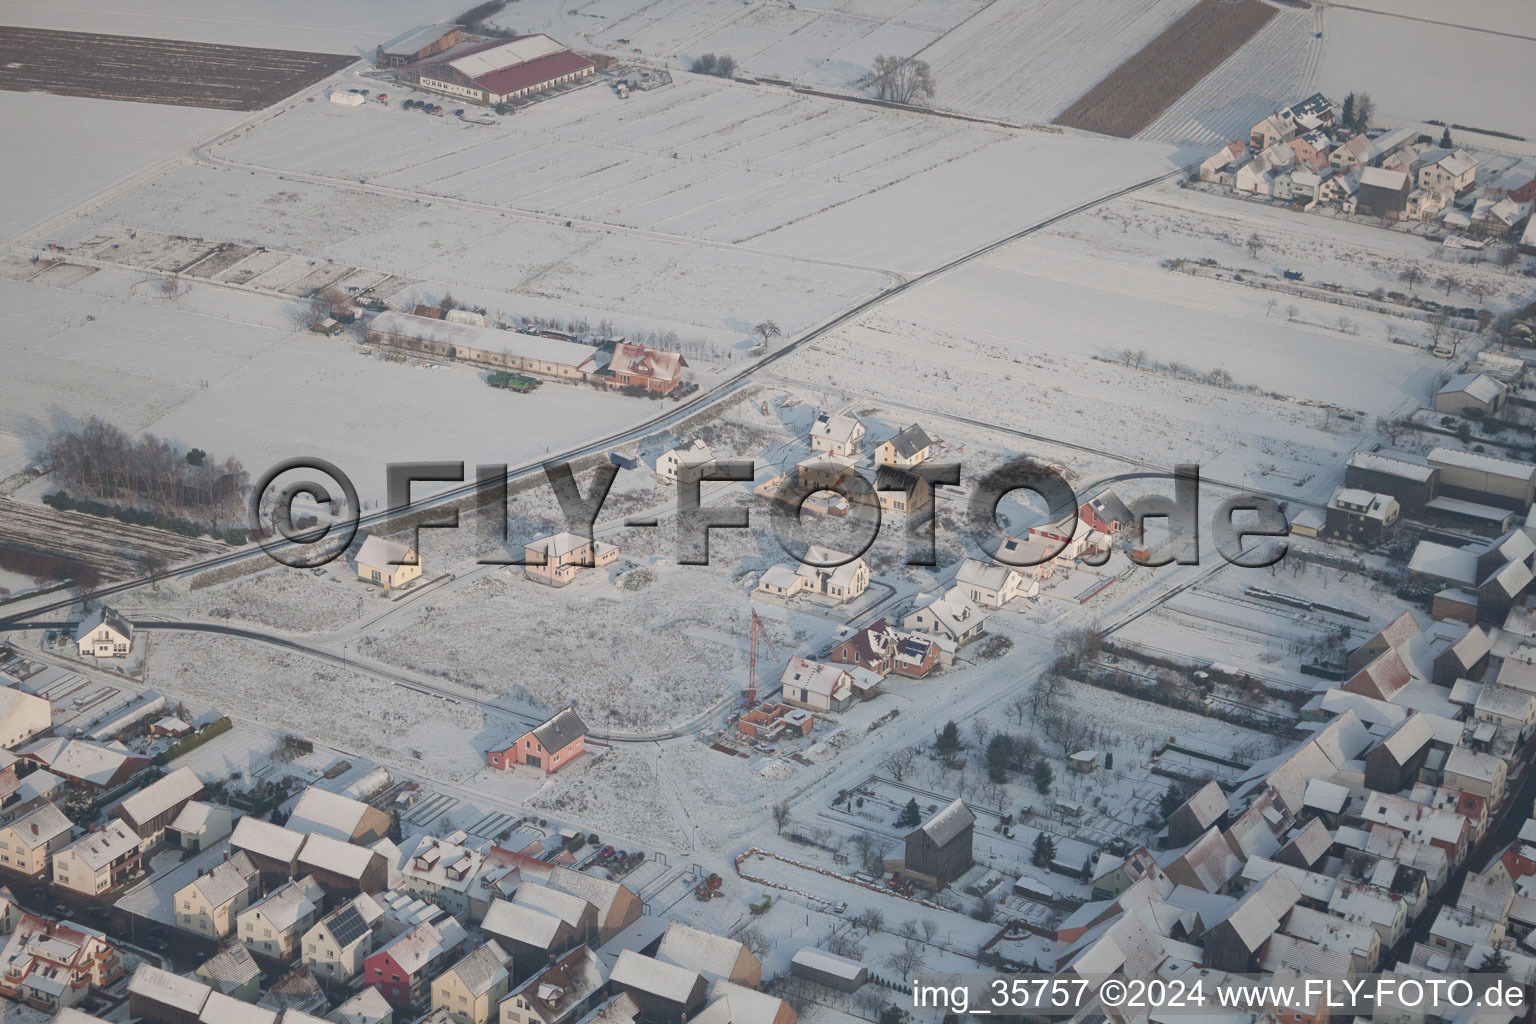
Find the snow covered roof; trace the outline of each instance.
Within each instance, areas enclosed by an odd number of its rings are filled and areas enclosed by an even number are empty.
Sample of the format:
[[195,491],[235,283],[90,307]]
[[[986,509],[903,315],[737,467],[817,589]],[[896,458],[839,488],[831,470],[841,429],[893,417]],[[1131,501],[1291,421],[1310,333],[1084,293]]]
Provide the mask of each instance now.
[[40,849],[59,836],[68,834],[72,827],[71,822],[57,806],[50,802],[45,802],[19,819],[3,827],[13,832],[18,841],[30,849]]
[[306,838],[303,834],[248,815],[240,819],[233,831],[230,842],[232,848],[248,851],[253,854],[282,862],[292,862],[297,856]]
[[369,804],[311,786],[300,797],[285,825],[292,831],[314,833],[348,842],[356,835],[359,826],[370,809]]
[[97,832],[89,833],[73,843],[63,851],[73,854],[90,870],[99,871],[120,856],[139,846],[141,840],[137,833],[120,819],[114,819]]
[[710,979],[729,978],[733,976],[738,961],[745,949],[741,942],[696,928],[674,920],[668,926],[655,955],[657,959],[696,971]]
[[680,353],[646,347],[629,343],[620,343],[615,347],[608,367],[615,372],[670,380],[676,377],[687,363]]
[[866,968],[863,964],[813,947],[803,947],[793,955],[791,962],[821,973],[851,981],[856,979]]
[[117,809],[130,821],[142,825],[166,812],[175,805],[192,799],[202,792],[203,784],[191,767],[184,765],[123,800]]
[[809,432],[811,438],[823,438],[839,444],[852,443],[864,434],[865,430],[861,422],[854,415],[819,413]]
[[968,827],[974,825],[976,818],[974,814],[966,805],[962,799],[957,799],[939,811],[920,827],[935,846],[943,846],[958,836]]
[[480,927],[488,935],[498,935],[507,940],[514,940],[537,949],[552,949],[561,936],[562,921],[554,915],[521,903],[513,903],[509,900],[493,900]]
[[711,989],[709,1004],[693,1018],[691,1024],[775,1024],[787,1006],[779,997],[725,980],[717,980]]
[[[1004,565],[991,561],[984,562],[974,558],[966,557],[957,571],[956,578],[957,583],[986,590],[1001,592],[1008,588],[1010,577],[1019,576],[1017,567]],[[1034,542],[1040,549],[1040,554],[1048,554],[1060,546],[1038,542]],[[1027,560],[1035,560],[1033,555]],[[1031,544],[1026,541],[1022,545]]]
[[478,947],[451,967],[447,973],[453,973],[467,990],[472,998],[477,998],[489,991],[499,982],[510,977],[507,968],[510,958],[498,943],[492,940]]
[[351,879],[361,879],[378,854],[366,847],[351,844],[320,833],[312,833],[306,840],[299,854],[298,860],[300,865],[315,868]]
[[45,764],[58,775],[104,787],[112,783],[115,776],[132,760],[146,765],[149,761],[117,746],[105,746],[81,740],[67,740],[57,738],[23,749],[24,753]]
[[513,896],[513,903],[534,908],[557,917],[573,929],[580,930],[590,908],[589,904],[579,896],[552,887],[525,880],[517,888]]
[[701,977],[697,972],[672,964],[666,963],[630,950],[624,950],[619,956],[610,977],[612,983],[621,987],[637,989],[676,1003],[686,1003],[701,981]]
[[130,981],[128,988],[131,995],[137,995],[189,1015],[200,1014],[211,992],[209,987],[201,983],[149,965],[141,963]]
[[369,323],[369,331],[406,337],[439,340],[445,343],[494,352],[505,352],[517,358],[546,362],[583,369],[592,369],[595,365],[596,349],[591,346],[496,328],[462,324],[392,311],[379,314]]
[[793,683],[815,694],[841,700],[851,695],[851,678],[845,668],[836,664],[814,662],[800,655],[791,658],[781,676],[781,683]]
[[436,922],[422,922],[400,935],[373,954],[369,960],[386,953],[406,973],[412,975],[433,962],[439,957],[460,945],[466,939],[466,933],[458,921],[451,917],[445,917]]
[[287,882],[239,915],[242,918],[255,913],[275,928],[286,931],[296,926],[302,919],[318,912],[322,908],[324,892],[311,876]]
[[217,991],[213,991],[209,994],[199,1018],[202,1024],[276,1024],[279,1015],[273,1010],[265,1009]]
[[1435,468],[1429,465],[1422,457],[1403,454],[1390,454],[1379,452],[1355,451],[1346,462],[1348,466],[1370,471],[1392,475],[1421,482],[1426,481],[1435,474]]
[[202,964],[197,970],[197,974],[211,983],[218,990],[224,992],[246,985],[253,979],[260,976],[260,970],[248,948],[242,943],[234,943]]
[[1482,454],[1441,447],[1435,447],[1427,455],[1429,463],[1434,466],[1463,468],[1503,478],[1527,482],[1536,477],[1536,465]]
[[1402,721],[1380,744],[1393,758],[1398,766],[1405,765],[1427,743],[1432,739],[1433,733],[1425,716],[1419,712]]
[[807,549],[804,561],[797,570],[797,575],[816,581],[822,573],[828,573],[830,585],[846,588],[851,586],[858,571],[865,563],[861,558],[819,545],[812,544]]
[[1208,892],[1217,892],[1240,871],[1243,861],[1230,847],[1219,829],[1211,828],[1186,850],[1178,859],[1184,862],[1199,887]]
[[1506,392],[1507,388],[1503,383],[1484,373],[1463,373],[1452,376],[1439,390],[1438,394],[1464,393],[1479,402],[1491,403]]
[[239,852],[229,859],[218,864],[210,871],[189,883],[215,909],[235,899],[239,894],[251,890],[251,881],[258,873],[247,854]]
[[1458,746],[1449,751],[1443,770],[1447,773],[1486,782],[1493,782],[1505,767],[1502,759],[1490,753],[1474,751],[1466,747]]
[[331,1014],[331,1019],[340,1024],[376,1024],[392,1016],[393,1012],[392,1008],[377,988],[370,985],[345,1002]]
[[1409,561],[1409,572],[1428,576],[1450,582],[1470,585],[1477,582],[1477,553],[1464,547],[1455,547],[1426,540],[1420,540]]
[[415,564],[419,561],[413,550],[404,544],[371,534],[365,538],[356,558],[357,564],[377,568],[382,568],[402,564]]
[[1405,172],[1398,170],[1390,170],[1378,167],[1367,167],[1361,170],[1361,186],[1371,186],[1393,191],[1406,187],[1409,180],[1408,176]]
[[1349,798],[1350,792],[1348,787],[1319,779],[1309,779],[1306,784],[1302,806],[1328,813],[1341,813]]

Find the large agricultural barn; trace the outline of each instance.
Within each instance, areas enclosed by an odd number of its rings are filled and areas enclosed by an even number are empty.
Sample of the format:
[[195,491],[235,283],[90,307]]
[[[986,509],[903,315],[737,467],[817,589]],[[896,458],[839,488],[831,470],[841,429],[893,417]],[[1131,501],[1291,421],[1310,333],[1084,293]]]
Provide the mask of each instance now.
[[456,46],[406,65],[402,71],[423,89],[488,105],[494,105],[521,98],[594,73],[595,64],[546,35],[534,34],[503,40],[484,41]]

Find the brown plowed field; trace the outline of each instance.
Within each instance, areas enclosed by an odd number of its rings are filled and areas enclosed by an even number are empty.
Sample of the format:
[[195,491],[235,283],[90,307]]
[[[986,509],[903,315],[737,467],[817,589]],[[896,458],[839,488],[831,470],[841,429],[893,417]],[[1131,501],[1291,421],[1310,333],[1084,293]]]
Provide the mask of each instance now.
[[1056,117],[1053,123],[1123,138],[1132,137],[1148,126],[1184,94],[1243,45],[1277,13],[1275,8],[1259,0],[1203,0]]
[[184,41],[0,26],[0,89],[227,110],[258,110],[269,106],[357,61],[354,56],[275,50]]

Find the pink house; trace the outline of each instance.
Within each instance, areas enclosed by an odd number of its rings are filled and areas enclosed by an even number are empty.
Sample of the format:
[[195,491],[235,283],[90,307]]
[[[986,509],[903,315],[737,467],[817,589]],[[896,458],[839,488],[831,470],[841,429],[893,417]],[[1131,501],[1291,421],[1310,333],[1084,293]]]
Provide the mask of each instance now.
[[519,763],[542,769],[545,774],[551,774],[568,764],[584,751],[586,727],[574,710],[566,708],[545,722],[524,734],[508,747],[488,752],[488,763],[492,768],[507,769]]

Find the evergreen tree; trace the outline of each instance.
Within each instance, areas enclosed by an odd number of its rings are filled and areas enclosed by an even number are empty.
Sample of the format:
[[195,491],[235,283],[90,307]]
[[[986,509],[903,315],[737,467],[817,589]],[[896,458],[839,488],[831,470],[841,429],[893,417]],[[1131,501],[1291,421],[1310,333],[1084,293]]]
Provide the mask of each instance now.
[[989,779],[996,783],[1002,783],[1007,781],[1014,743],[1011,735],[1004,733],[998,733],[989,740],[986,750],[985,763]]
[[1504,974],[1508,972],[1510,966],[1508,958],[1502,949],[1494,949],[1492,953],[1485,958],[1477,969],[1477,973],[1490,974]]
[[1048,795],[1054,780],[1054,773],[1044,757],[1037,759],[1032,769],[1033,782],[1037,792],[1043,795]]
[[1031,862],[1036,867],[1045,868],[1049,866],[1056,853],[1056,846],[1052,838],[1046,832],[1040,832],[1033,843]]
[[921,812],[914,797],[906,804],[895,823],[897,827],[915,827],[921,824]]
[[1164,793],[1159,802],[1159,809],[1165,822],[1185,802],[1181,793],[1176,789],[1170,789]]
[[1113,764],[1114,760],[1112,752],[1106,752],[1104,768],[1107,772],[1113,769]]
[[1356,102],[1354,93],[1350,92],[1346,96],[1343,103],[1340,120],[1343,125],[1348,128],[1355,128],[1355,106]]
[[943,726],[936,740],[935,749],[946,761],[951,760],[962,748],[958,727],[954,721],[950,720]]
[[1439,148],[1449,149],[1453,148],[1454,144],[1448,126],[1446,126],[1443,131],[1439,144]]
[[393,842],[397,844],[403,842],[403,824],[401,812],[398,808],[392,809],[390,825],[388,832],[388,838]]

